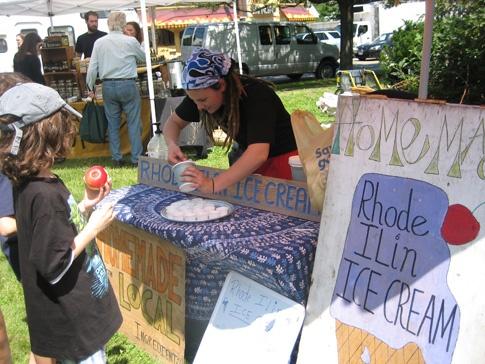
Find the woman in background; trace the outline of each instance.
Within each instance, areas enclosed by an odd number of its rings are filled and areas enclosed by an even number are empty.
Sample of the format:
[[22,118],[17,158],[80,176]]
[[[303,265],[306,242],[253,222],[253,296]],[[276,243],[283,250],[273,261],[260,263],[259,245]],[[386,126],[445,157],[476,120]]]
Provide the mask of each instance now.
[[14,57],[14,71],[22,74],[28,77],[36,83],[45,84],[45,81],[42,72],[41,61],[40,63],[39,56],[40,48],[42,44],[42,40],[37,33],[32,32],[27,34],[19,50]]
[[16,35],[16,41],[18,49],[20,49],[21,46],[24,40],[24,35],[21,33],[20,33]]
[[136,38],[141,45],[143,42],[143,35],[140,27],[138,23],[133,21],[129,22],[127,22],[122,32],[126,35],[131,36]]

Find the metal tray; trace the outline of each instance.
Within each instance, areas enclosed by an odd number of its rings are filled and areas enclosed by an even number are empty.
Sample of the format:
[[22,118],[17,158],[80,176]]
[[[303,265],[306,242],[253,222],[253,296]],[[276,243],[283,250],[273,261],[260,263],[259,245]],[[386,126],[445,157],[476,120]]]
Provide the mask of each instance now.
[[228,212],[224,215],[219,217],[204,219],[206,220],[179,220],[168,217],[167,210],[166,212],[166,207],[163,207],[160,212],[161,216],[166,219],[170,221],[181,223],[203,223],[218,220],[226,217],[230,215],[234,212],[234,205],[228,202],[219,200],[211,200],[207,199],[206,201],[207,201],[216,206],[217,207],[228,207]]

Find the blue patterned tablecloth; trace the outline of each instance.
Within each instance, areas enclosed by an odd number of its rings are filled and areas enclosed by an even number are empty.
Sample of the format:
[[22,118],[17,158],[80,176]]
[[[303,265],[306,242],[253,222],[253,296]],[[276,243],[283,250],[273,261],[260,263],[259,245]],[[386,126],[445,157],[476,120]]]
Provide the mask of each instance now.
[[284,215],[236,205],[233,213],[227,217],[210,222],[192,223],[172,222],[162,217],[160,213],[162,208],[178,200],[192,198],[192,196],[142,184],[139,184],[112,191],[105,201],[115,202],[115,213],[118,220],[168,240],[185,251],[187,260],[186,271],[186,317],[198,320],[209,320],[227,273],[232,269],[304,305],[307,298],[319,230],[318,223]]

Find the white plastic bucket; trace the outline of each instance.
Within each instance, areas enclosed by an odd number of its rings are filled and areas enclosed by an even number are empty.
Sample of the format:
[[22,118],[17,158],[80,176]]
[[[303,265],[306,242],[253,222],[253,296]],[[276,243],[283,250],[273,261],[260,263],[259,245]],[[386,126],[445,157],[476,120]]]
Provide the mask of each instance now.
[[305,181],[306,183],[306,178],[301,161],[298,155],[293,156],[289,157],[288,162],[291,168],[292,174],[292,179],[294,180],[301,181]]

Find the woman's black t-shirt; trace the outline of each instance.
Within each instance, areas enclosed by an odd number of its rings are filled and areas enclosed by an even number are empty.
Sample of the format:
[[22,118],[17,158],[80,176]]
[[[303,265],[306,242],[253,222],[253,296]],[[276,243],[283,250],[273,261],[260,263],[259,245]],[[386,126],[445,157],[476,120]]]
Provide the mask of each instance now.
[[[240,127],[235,139],[241,148],[246,149],[248,145],[256,143],[270,143],[270,148],[269,157],[273,157],[293,151],[297,149],[295,139],[291,125],[290,116],[284,107],[280,99],[272,88],[262,82],[255,80],[242,80],[246,94],[241,96],[239,104],[240,110]],[[175,110],[176,114],[182,119],[188,122],[200,122],[199,112],[196,105],[189,97],[185,97],[181,104]],[[220,127],[226,131],[224,124]]]

